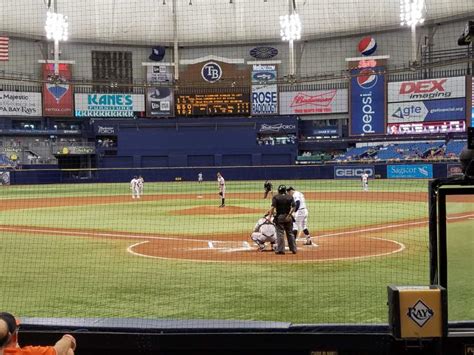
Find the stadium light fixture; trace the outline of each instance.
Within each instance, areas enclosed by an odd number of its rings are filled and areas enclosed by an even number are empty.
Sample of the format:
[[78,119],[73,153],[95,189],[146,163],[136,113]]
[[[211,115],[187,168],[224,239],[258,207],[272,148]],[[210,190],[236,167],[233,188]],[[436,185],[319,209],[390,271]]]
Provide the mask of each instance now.
[[47,16],[45,28],[48,40],[61,41],[68,41],[68,26],[67,17],[61,14],[48,11]]
[[413,62],[417,62],[416,28],[416,26],[424,23],[425,19],[425,15],[426,9],[425,0],[400,0],[400,22],[401,26],[407,26],[411,28],[412,38],[412,56]]
[[294,46],[294,42],[301,39],[302,26],[300,18],[296,10],[293,2],[293,8],[290,1],[290,14],[286,15],[280,16],[280,33],[282,41],[288,41],[289,45],[289,74],[292,78],[295,74],[295,61]]
[[280,29],[281,27],[280,33],[282,41],[291,41],[300,40],[301,38],[302,26],[301,21],[299,15],[294,11],[293,14],[289,15],[280,16]]
[[47,11],[47,17],[45,27],[46,35],[48,40],[54,40],[54,71],[56,76],[60,75],[59,74],[59,41],[68,41],[68,27],[67,16],[54,12]]

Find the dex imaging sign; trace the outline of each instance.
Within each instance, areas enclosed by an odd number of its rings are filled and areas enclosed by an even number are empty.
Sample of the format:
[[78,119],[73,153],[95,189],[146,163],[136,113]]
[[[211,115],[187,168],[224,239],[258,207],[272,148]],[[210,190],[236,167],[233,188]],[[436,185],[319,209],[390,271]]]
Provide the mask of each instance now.
[[413,179],[428,179],[433,178],[433,168],[431,164],[416,164],[412,165],[387,165],[387,177],[390,178]]
[[351,106],[350,113],[351,118],[350,131],[350,135],[359,135],[384,134],[385,130],[385,78],[382,72],[384,67],[375,67],[369,68],[355,69],[351,70],[351,97],[350,102]]
[[409,81],[401,82],[392,82],[388,84],[388,102],[404,102],[409,101],[434,100],[460,98],[464,98],[466,93],[466,81],[464,75],[463,77],[459,77],[435,79]]

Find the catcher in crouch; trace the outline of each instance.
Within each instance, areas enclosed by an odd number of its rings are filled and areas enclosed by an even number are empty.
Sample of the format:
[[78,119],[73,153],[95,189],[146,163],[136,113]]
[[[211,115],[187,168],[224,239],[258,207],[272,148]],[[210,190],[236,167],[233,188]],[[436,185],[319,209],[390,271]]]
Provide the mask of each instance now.
[[266,214],[264,217],[260,218],[257,222],[251,235],[251,239],[258,245],[258,251],[265,251],[265,242],[270,242],[273,250],[275,248],[275,244],[277,239],[276,236],[276,229],[273,223],[273,217],[271,217],[269,221]]

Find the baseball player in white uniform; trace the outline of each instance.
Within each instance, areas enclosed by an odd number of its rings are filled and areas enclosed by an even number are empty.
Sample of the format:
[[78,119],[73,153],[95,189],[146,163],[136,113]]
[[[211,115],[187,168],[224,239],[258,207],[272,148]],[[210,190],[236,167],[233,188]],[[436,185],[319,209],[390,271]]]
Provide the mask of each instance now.
[[264,251],[266,242],[270,242],[273,248],[277,240],[276,235],[276,229],[273,223],[273,217],[268,220],[267,215],[263,216],[265,217],[260,218],[257,222],[251,235],[251,239],[258,245],[258,251]]
[[139,193],[139,197],[143,195],[144,185],[144,180],[142,176],[140,175],[139,174],[137,181]]
[[361,179],[363,191],[368,191],[368,183],[369,175],[365,172],[361,175]]
[[225,191],[226,189],[225,184],[225,180],[219,171],[217,174],[217,179],[219,191],[219,195],[221,196],[221,205],[218,207],[225,207]]
[[138,199],[140,198],[139,181],[137,176],[134,176],[130,182],[130,187],[132,194],[132,199]]
[[203,175],[201,171],[199,174],[198,172],[198,183],[202,183],[203,181]]
[[308,222],[308,211],[306,206],[304,194],[296,190],[291,186],[287,188],[288,194],[292,196],[296,204],[295,209],[295,215],[294,215],[296,227],[298,231],[296,238],[301,238],[303,232],[306,238],[304,245],[310,245],[314,244],[313,242],[307,226]]

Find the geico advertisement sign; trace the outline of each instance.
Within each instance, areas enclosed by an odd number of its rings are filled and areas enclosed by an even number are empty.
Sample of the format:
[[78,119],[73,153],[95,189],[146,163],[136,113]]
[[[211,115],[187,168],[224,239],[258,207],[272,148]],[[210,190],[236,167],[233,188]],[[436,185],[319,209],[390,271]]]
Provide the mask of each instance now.
[[433,100],[457,98],[461,98],[465,97],[466,91],[466,81],[465,77],[454,77],[452,78],[447,78],[397,82],[392,82],[388,84],[388,102],[418,101],[421,100]]
[[369,177],[373,177],[375,174],[375,168],[373,167],[360,167],[340,166],[336,166],[334,169],[334,177],[337,179],[356,179],[360,178],[365,172]]

